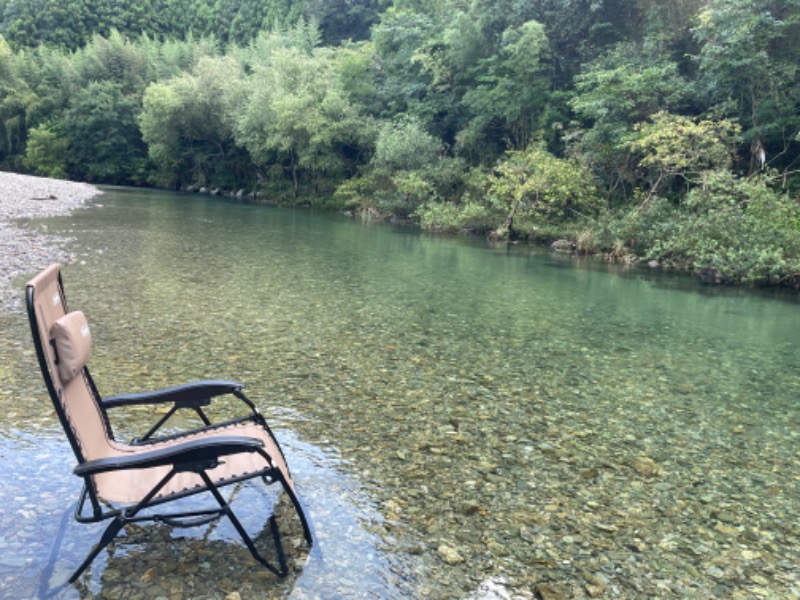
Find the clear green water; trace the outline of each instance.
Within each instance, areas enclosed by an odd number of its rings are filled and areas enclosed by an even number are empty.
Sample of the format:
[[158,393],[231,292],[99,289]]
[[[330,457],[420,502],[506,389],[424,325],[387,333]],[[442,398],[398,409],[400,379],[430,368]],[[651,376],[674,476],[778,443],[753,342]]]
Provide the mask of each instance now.
[[[521,248],[490,248],[479,242],[442,238],[305,211],[231,205],[205,197],[109,190],[92,207],[45,225],[68,238],[78,261],[63,270],[70,307],[83,309],[94,328],[93,374],[103,394],[146,389],[209,376],[242,380],[276,429],[316,528],[318,552],[290,549],[298,567],[281,582],[252,567],[226,527],[172,535],[167,531],[137,532],[96,561],[84,583],[61,591],[62,597],[222,597],[235,590],[245,597],[349,598],[478,597],[480,589],[525,596],[556,590],[570,597],[800,597],[800,371],[800,308],[794,299],[696,287],[688,278],[615,271]],[[58,558],[48,555],[66,508],[81,487],[70,471],[74,463],[44,394],[22,312],[0,316],[0,453],[7,465],[0,497],[0,595],[36,596],[43,574],[55,582],[77,564],[100,530],[69,522]],[[241,501],[253,527],[263,522],[256,499]],[[124,430],[148,416],[129,412],[118,426]]]

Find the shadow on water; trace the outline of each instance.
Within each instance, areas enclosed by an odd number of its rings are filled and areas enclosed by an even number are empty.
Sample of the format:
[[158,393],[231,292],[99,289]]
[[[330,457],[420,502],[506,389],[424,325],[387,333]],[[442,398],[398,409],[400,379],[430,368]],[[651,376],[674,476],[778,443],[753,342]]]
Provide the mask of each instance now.
[[[67,237],[76,261],[64,270],[69,304],[85,311],[93,327],[92,371],[102,393],[115,394],[215,376],[244,381],[277,432],[319,538],[320,557],[290,544],[288,554],[302,562],[283,583],[248,565],[248,555],[225,526],[179,535],[164,529],[133,533],[94,565],[80,588],[66,589],[66,597],[223,596],[235,590],[246,596],[479,598],[559,594],[563,597],[796,597],[800,592],[799,372],[800,308],[785,297],[738,290],[699,288],[690,279],[558,257],[525,248],[492,248],[473,240],[440,238],[303,211],[224,204],[204,197],[110,189],[93,208],[46,222],[49,232]],[[69,451],[45,402],[23,314],[0,315],[0,451],[11,469],[0,492],[0,594],[35,594],[64,510],[78,492]],[[51,578],[54,585],[83,555],[100,530],[70,523]],[[263,528],[264,516],[245,488],[240,499],[253,532]]]

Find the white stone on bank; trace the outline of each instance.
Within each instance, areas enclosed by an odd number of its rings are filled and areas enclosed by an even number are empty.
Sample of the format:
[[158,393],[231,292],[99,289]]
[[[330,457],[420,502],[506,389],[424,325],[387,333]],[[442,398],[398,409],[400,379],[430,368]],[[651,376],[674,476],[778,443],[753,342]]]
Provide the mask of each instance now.
[[33,275],[50,263],[64,261],[68,258],[63,247],[65,240],[27,228],[20,220],[69,214],[88,200],[101,193],[97,188],[88,184],[22,175],[0,171],[0,313],[16,310],[21,306],[24,291],[13,284],[17,276]]

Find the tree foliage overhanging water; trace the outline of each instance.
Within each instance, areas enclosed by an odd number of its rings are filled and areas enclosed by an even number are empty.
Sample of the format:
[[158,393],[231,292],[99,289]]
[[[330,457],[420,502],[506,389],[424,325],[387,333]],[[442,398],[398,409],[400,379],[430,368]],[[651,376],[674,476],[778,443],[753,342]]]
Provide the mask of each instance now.
[[465,230],[531,240],[566,238],[573,249],[623,260],[651,260],[667,266],[693,269],[710,281],[800,285],[800,215],[798,208],[800,141],[800,0],[607,1],[363,0],[356,1],[280,0],[209,3],[205,0],[168,0],[158,7],[146,1],[127,8],[93,0],[73,0],[57,4],[31,0],[0,0],[0,168],[98,182],[259,192],[261,197],[413,219],[429,230]]

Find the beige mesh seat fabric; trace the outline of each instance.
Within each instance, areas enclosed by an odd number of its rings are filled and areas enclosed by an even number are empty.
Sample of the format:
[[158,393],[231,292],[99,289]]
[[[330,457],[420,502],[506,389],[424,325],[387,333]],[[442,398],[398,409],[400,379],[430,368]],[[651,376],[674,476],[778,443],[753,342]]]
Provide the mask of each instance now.
[[[309,546],[313,543],[310,527],[294,486],[283,452],[263,417],[244,393],[242,384],[225,380],[203,380],[155,391],[101,398],[87,366],[91,356],[92,338],[90,325],[82,311],[68,312],[59,265],[51,265],[28,283],[26,290],[28,315],[41,370],[53,404],[77,459],[74,473],[84,479],[84,486],[74,515],[79,522],[111,521],[101,539],[69,580],[73,583],[127,523],[155,521],[178,527],[195,526],[211,522],[223,516],[228,517],[255,559],[276,575],[285,576],[287,568],[274,515],[269,520],[277,556],[277,566],[263,557],[221,493],[222,487],[258,477],[267,484],[279,483],[292,502]],[[161,405],[162,416],[145,434],[129,442],[118,441],[114,436],[108,412],[115,408],[136,405]],[[220,423],[212,423],[203,410],[218,398],[231,395],[242,403],[246,415]],[[177,411],[190,410],[203,422],[200,427],[180,434],[160,435],[161,428]],[[196,494],[207,494],[212,500],[211,508],[171,511],[169,502]]]

